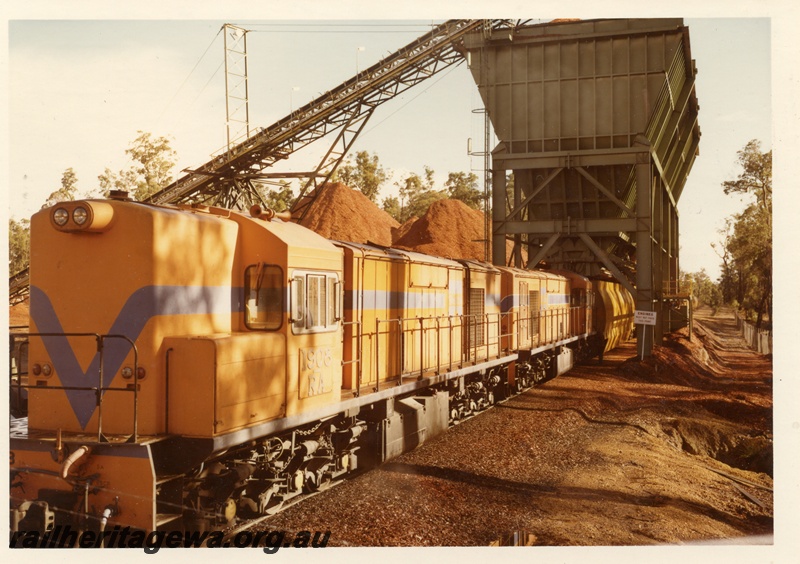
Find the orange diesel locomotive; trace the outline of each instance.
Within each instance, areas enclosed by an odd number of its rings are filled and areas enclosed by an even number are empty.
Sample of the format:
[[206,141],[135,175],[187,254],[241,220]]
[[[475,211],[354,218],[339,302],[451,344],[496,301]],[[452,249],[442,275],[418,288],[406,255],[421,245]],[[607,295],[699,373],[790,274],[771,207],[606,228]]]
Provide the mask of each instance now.
[[31,222],[30,317],[27,429],[11,434],[11,529],[17,531],[48,531],[58,524],[96,532],[115,525],[143,530],[199,530],[227,525],[239,515],[270,515],[292,498],[319,489],[357,468],[377,464],[411,449],[462,419],[536,382],[568,370],[579,359],[601,352],[611,331],[610,346],[631,333],[632,305],[621,286],[604,281],[600,291],[588,280],[576,274],[519,270],[470,261],[455,261],[400,250],[328,240],[273,212],[255,207],[249,214],[205,206],[158,206],[131,201],[123,192],[108,199],[61,203],[35,214]]

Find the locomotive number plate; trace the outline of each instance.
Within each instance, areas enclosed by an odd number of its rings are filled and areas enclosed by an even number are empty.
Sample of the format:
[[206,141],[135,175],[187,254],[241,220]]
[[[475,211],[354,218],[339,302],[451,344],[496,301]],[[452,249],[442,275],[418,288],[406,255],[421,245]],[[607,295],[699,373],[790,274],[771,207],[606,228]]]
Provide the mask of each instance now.
[[300,349],[299,398],[306,398],[331,392],[333,387],[333,353],[331,347],[319,347],[315,348]]

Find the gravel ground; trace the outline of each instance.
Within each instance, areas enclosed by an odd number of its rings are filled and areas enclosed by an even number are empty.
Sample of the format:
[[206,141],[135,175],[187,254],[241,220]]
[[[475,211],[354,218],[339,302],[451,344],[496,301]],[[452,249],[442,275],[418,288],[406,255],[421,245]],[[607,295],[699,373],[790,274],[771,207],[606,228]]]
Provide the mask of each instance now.
[[286,510],[256,527],[262,530],[331,530],[328,546],[487,546],[521,530],[532,544],[554,546],[635,545],[670,544],[771,534],[773,530],[772,468],[772,359],[749,351],[735,337],[732,316],[712,317],[708,311],[697,314],[697,329],[691,342],[683,333],[657,349],[652,358],[640,363],[632,342],[606,356],[605,362],[582,366],[459,425],[417,449]]

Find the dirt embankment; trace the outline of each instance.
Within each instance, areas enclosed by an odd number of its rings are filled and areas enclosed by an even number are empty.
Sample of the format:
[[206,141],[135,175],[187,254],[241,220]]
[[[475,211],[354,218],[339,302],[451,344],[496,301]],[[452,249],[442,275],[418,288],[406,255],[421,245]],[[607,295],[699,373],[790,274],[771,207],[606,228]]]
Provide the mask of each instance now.
[[443,257],[480,260],[484,260],[484,232],[482,212],[470,208],[462,202],[454,200],[439,200],[431,205],[425,214],[410,227],[407,232],[393,243],[395,247]]
[[520,530],[536,545],[631,545],[696,542],[747,537],[763,542],[773,532],[772,454],[772,360],[746,349],[728,311],[714,317],[705,309],[697,313],[695,333],[690,341],[685,331],[671,337],[644,362],[637,359],[634,342],[610,352],[601,365],[594,360],[459,425],[412,452],[285,511],[262,525],[272,530],[331,530],[330,546],[486,546]]

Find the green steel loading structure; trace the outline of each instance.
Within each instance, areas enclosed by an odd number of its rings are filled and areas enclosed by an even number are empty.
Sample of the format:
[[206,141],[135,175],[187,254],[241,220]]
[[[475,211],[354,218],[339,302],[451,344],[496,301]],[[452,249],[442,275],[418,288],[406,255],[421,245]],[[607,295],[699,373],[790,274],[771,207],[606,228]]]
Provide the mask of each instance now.
[[[505,240],[514,240],[513,265],[532,269],[542,262],[589,276],[610,273],[634,294],[638,310],[655,311],[659,321],[649,338],[642,325],[637,328],[641,354],[645,356],[671,325],[668,313],[676,302],[689,303],[688,295],[678,289],[678,199],[698,151],[700,133],[688,29],[680,19],[622,19],[553,22],[531,25],[529,20],[449,20],[280,120],[186,174],[147,200],[155,204],[200,203],[243,209],[260,200],[253,181],[300,178],[302,189],[292,208],[293,219],[301,220],[324,184],[337,169],[377,106],[449,67],[467,61],[500,144],[491,152],[492,256],[494,264],[505,264]],[[270,172],[268,168],[300,149],[335,132],[334,140],[314,170],[290,173]],[[26,270],[10,280],[12,304],[27,295]],[[513,190],[508,198],[508,171],[513,171]],[[524,265],[522,249],[526,247],[529,259]]]
[[[471,70],[500,143],[492,150],[492,255],[494,264],[505,263],[507,238],[514,241],[514,265],[533,269],[542,260],[550,266],[593,276],[610,273],[634,295],[637,310],[656,312],[657,323],[650,332],[645,325],[637,325],[639,349],[646,356],[672,324],[672,317],[690,313],[690,296],[679,287],[679,220],[677,203],[698,152],[700,133],[695,85],[696,70],[691,54],[688,29],[681,19],[626,19],[555,22],[515,29],[513,33],[497,32],[488,37],[470,33],[465,40]],[[522,263],[522,248],[527,250],[529,261]],[[513,188],[508,184],[508,172],[513,171]]]

